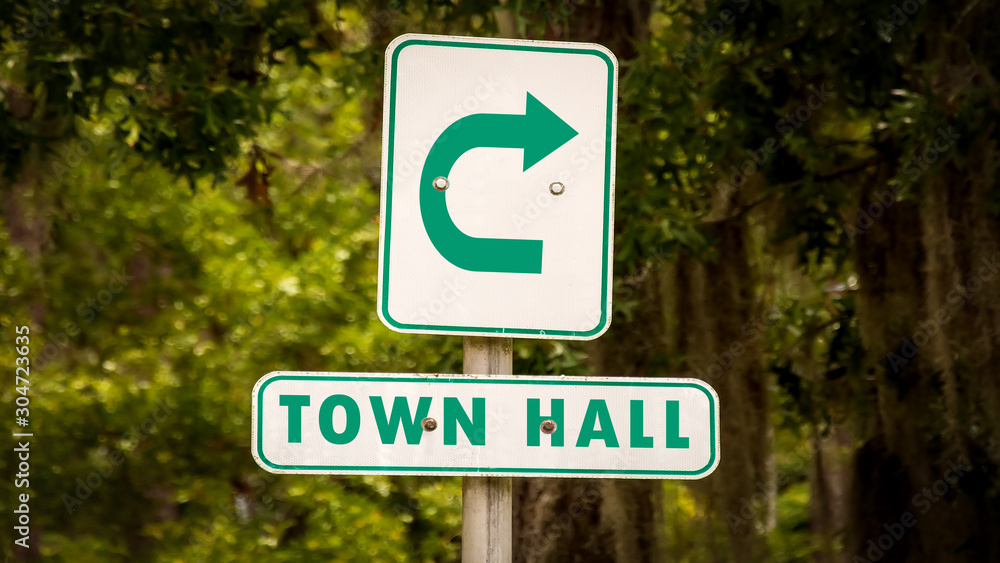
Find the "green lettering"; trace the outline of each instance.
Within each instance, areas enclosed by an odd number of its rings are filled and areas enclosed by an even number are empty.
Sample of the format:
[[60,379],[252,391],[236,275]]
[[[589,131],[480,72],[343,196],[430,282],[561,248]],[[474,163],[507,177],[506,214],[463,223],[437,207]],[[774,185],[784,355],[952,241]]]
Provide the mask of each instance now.
[[419,444],[424,431],[420,423],[427,416],[431,403],[431,397],[421,397],[418,401],[416,415],[410,419],[410,412],[407,397],[395,397],[392,408],[391,417],[387,417],[381,396],[371,396],[370,400],[381,440],[383,444],[394,444],[400,425],[402,424],[406,442],[411,445]]
[[540,446],[541,423],[547,420],[553,420],[556,424],[556,429],[551,435],[551,446],[556,447],[562,447],[564,444],[564,399],[552,399],[550,405],[551,415],[546,416],[540,415],[540,399],[534,398],[529,398],[527,402],[527,446]]
[[679,401],[666,401],[666,448],[672,448],[685,449],[689,447],[689,438],[679,436]]
[[457,425],[461,425],[463,431],[472,445],[481,446],[485,445],[486,430],[485,407],[485,398],[472,398],[472,409],[473,415],[471,420],[463,408],[459,400],[453,397],[445,397],[443,405],[444,445],[457,445]]
[[280,395],[278,405],[288,407],[288,443],[301,443],[302,412],[302,408],[310,405],[310,397],[306,395]]
[[[333,395],[324,400],[319,410],[319,425],[322,435],[328,442],[338,445],[348,444],[356,438],[360,429],[360,411],[356,402],[351,398],[345,395]],[[333,427],[333,413],[337,406],[343,407],[346,414],[346,424],[343,432],[337,433]]]
[[630,447],[635,448],[653,448],[653,438],[644,435],[643,426],[643,400],[632,400],[630,403]]
[[[579,447],[589,447],[590,442],[595,439],[599,439],[605,442],[606,447],[619,447],[619,445],[605,400],[595,399],[590,401],[584,419],[576,446]],[[596,424],[599,418],[600,430],[596,429]]]

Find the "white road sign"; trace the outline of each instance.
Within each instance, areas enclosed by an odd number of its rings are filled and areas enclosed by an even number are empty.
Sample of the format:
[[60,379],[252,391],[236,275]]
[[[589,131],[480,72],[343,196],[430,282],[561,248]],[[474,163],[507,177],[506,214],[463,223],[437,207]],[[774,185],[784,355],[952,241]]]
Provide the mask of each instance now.
[[403,35],[391,43],[386,54],[378,299],[378,313],[387,327],[404,332],[592,340],[604,332],[610,324],[617,80],[617,60],[606,48],[593,44],[417,35]]
[[252,452],[259,466],[274,473],[585,477],[620,478],[695,479],[709,475],[719,463],[719,409],[717,393],[707,384],[696,379],[447,375],[275,372],[260,379],[253,390]]

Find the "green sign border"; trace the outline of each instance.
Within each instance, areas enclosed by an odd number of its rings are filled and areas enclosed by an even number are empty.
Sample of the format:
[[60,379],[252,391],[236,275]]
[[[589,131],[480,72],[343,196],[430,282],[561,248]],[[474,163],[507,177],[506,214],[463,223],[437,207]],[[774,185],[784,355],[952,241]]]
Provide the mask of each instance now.
[[[719,415],[714,395],[707,383],[693,379],[681,383],[675,380],[662,382],[638,381],[628,379],[595,381],[591,380],[526,378],[508,379],[504,376],[480,377],[476,378],[455,376],[423,377],[378,376],[358,374],[325,375],[279,374],[275,375],[269,374],[258,382],[254,402],[254,456],[263,467],[281,471],[316,472],[342,471],[393,472],[406,472],[410,474],[471,473],[537,475],[551,474],[659,476],[663,477],[680,476],[697,478],[709,474],[714,470],[719,452],[716,421]],[[263,453],[263,392],[271,383],[283,380],[402,382],[507,384],[642,387],[687,387],[699,389],[708,397],[710,410],[709,419],[711,454],[707,466],[695,471],[615,470],[555,468],[476,468],[387,466],[333,466],[311,465],[281,465],[271,462]]]
[[[380,248],[381,254],[378,313],[384,324],[391,329],[401,332],[443,334],[512,335],[526,337],[559,338],[585,340],[597,338],[610,327],[609,308],[609,277],[611,242],[612,169],[611,164],[614,142],[617,72],[617,62],[606,52],[596,48],[558,47],[549,42],[501,42],[491,43],[443,39],[411,38],[390,46],[391,58],[387,96],[389,108],[388,123],[388,134],[386,140],[387,162],[384,196],[384,239]],[[602,267],[601,315],[596,328],[584,331],[548,330],[537,329],[411,324],[398,322],[389,314],[389,252],[391,236],[392,188],[396,107],[397,61],[404,48],[413,45],[438,46],[479,49],[525,51],[591,55],[596,56],[606,63],[609,72],[606,135],[603,250]],[[429,36],[409,35],[413,37],[425,37]]]

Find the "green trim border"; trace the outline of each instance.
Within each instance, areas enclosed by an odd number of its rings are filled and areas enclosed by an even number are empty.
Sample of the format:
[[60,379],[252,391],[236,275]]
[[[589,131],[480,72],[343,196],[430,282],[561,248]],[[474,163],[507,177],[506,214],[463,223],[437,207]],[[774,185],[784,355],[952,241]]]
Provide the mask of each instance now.
[[[597,44],[565,43],[571,47],[564,47],[558,42],[407,34],[397,38],[386,49],[387,58],[384,114],[389,116],[384,122],[383,149],[382,212],[380,222],[380,235],[377,310],[379,318],[391,330],[407,333],[497,336],[502,335],[550,339],[592,340],[603,334],[610,327],[612,244],[614,185],[614,154],[616,150],[617,106],[617,60],[609,50]],[[397,321],[389,314],[389,251],[391,238],[392,190],[396,107],[397,61],[404,48],[411,45],[440,46],[465,48],[593,55],[599,57],[608,67],[608,99],[606,117],[604,214],[602,270],[601,312],[597,325],[592,329],[582,331],[410,324]]]
[[[718,465],[721,456],[718,435],[720,413],[716,391],[707,383],[697,379],[661,378],[611,378],[496,375],[491,376],[448,374],[436,374],[432,376],[409,374],[329,373],[303,372],[271,372],[257,381],[252,394],[252,453],[259,466],[272,473],[365,474],[447,475],[451,474],[468,475],[550,476],[561,477],[612,475],[616,477],[699,479],[711,474]],[[702,469],[692,471],[619,470],[557,468],[495,468],[447,467],[282,465],[271,462],[263,453],[263,393],[273,381],[301,381],[365,381],[389,383],[395,382],[458,383],[632,387],[667,387],[694,388],[704,392],[709,402],[710,459]]]

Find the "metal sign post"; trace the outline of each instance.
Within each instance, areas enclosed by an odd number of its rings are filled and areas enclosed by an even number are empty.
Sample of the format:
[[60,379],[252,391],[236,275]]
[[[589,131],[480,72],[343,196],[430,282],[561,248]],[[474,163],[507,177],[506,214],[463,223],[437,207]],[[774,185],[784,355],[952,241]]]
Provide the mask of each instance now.
[[[508,477],[463,477],[462,492],[462,560],[466,562],[509,563],[512,559],[512,479]],[[463,346],[463,372],[469,374],[512,375],[512,340],[508,338],[464,337]]]

